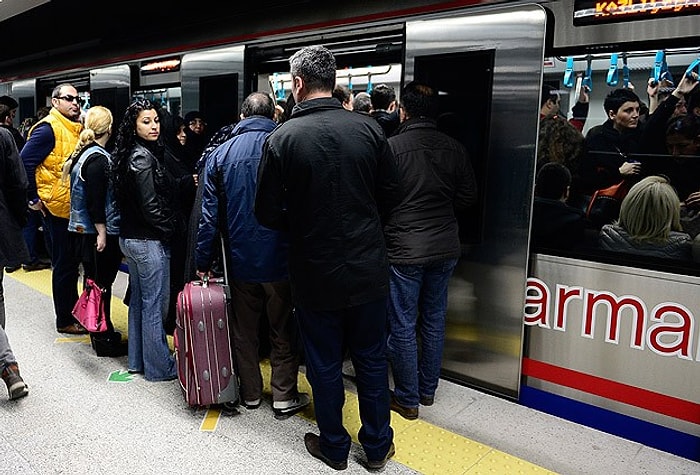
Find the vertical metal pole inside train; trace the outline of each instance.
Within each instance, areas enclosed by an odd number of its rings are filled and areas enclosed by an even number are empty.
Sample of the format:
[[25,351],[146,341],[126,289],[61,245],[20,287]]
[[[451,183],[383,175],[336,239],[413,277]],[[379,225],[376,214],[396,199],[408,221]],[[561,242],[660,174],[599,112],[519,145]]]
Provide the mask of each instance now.
[[527,276],[529,227],[535,163],[540,88],[543,64],[546,15],[543,9],[535,4],[455,17],[406,23],[405,83],[415,79],[429,82],[440,90],[442,119],[450,122],[450,129],[467,147],[478,179],[479,199],[473,210],[459,217],[462,246],[462,256],[450,284],[447,323],[447,332],[443,357],[443,376],[511,398],[518,398],[523,340],[522,318]]

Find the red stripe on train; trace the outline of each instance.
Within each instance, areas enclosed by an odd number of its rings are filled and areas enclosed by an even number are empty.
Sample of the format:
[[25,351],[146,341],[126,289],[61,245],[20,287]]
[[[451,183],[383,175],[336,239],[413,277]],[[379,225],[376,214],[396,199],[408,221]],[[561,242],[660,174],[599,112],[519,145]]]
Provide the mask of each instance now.
[[532,377],[623,403],[700,425],[700,404],[650,391],[633,386],[546,363],[528,358],[523,358],[522,373],[526,376]]

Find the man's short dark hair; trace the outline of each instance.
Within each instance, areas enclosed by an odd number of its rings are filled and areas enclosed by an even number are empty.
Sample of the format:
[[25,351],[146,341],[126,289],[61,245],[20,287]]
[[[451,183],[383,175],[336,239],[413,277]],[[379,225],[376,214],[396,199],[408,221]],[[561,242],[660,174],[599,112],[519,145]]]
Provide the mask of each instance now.
[[315,45],[302,48],[291,56],[289,60],[291,77],[299,77],[303,79],[307,89],[310,91],[331,91],[334,89],[336,76],[336,61],[331,51],[324,47],[319,45]]
[[263,116],[271,119],[274,118],[275,112],[275,105],[273,99],[268,94],[261,92],[253,92],[246,97],[243,102],[241,108],[241,113],[245,118],[253,116]]
[[555,104],[560,97],[559,91],[554,87],[545,83],[542,87],[540,102],[540,107],[544,106],[544,105],[548,100],[552,100]]
[[388,109],[392,102],[396,100],[396,96],[394,88],[385,84],[380,84],[373,87],[370,93],[371,103],[373,109]]
[[556,162],[549,162],[542,166],[536,176],[535,195],[547,199],[558,200],[562,198],[566,191],[567,187],[571,185],[572,177],[571,173],[567,167],[560,163]]
[[337,99],[341,102],[341,104],[346,102],[351,99],[352,93],[347,86],[338,84],[333,90],[332,96]]
[[625,102],[636,102],[641,105],[639,97],[632,90],[625,88],[620,88],[611,91],[606,97],[604,101],[604,109],[606,114],[610,111],[618,112]]
[[429,118],[436,119],[438,112],[438,99],[436,90],[425,84],[414,81],[406,85],[403,90],[401,96],[401,106],[408,117],[409,118],[425,117]]

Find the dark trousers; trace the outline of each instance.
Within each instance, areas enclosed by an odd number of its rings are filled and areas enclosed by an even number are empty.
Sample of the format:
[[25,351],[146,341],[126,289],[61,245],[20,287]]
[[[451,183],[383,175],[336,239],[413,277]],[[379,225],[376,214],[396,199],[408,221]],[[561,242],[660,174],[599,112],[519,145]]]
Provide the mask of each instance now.
[[234,281],[231,283],[233,308],[232,329],[236,368],[241,384],[241,396],[244,401],[254,401],[262,396],[263,382],[259,362],[259,332],[261,320],[265,315],[269,322],[269,338],[271,349],[270,357],[271,371],[271,385],[273,401],[286,401],[297,397],[297,389],[299,362],[298,353],[295,348],[297,327],[293,319],[291,292],[289,281],[266,283],[255,283]]
[[49,233],[51,245],[52,275],[52,294],[56,319],[56,327],[61,328],[77,322],[72,315],[72,310],[78,298],[79,261],[70,242],[68,228],[68,219],[57,217],[47,211],[44,221],[45,225],[45,231]]
[[[43,233],[39,229],[43,224],[43,219],[40,211],[28,210],[27,219],[27,223],[23,229],[23,236],[29,251],[30,260],[24,264],[35,264],[41,256],[40,251],[41,248],[45,248],[47,253],[50,252],[50,240],[48,237],[48,232],[44,229]],[[43,243],[39,240],[39,239],[43,239]]]
[[323,454],[331,460],[338,461],[347,459],[352,439],[343,425],[342,409],[345,401],[344,385],[341,372],[345,347],[349,352],[356,374],[360,416],[362,426],[357,436],[369,460],[381,460],[386,454],[393,439],[393,431],[390,425],[387,347],[386,343],[387,331],[386,297],[370,303],[335,311],[317,311],[296,307],[301,336],[304,347],[307,376],[312,388],[315,413],[320,433],[320,443]]

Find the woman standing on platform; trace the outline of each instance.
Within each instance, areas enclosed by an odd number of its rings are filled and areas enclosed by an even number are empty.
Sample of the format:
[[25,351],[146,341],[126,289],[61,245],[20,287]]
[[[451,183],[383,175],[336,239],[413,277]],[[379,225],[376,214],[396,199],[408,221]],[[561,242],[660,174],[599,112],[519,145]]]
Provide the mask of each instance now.
[[147,99],[137,99],[127,109],[117,134],[115,150],[113,154],[115,170],[114,176],[117,202],[121,215],[120,246],[126,258],[129,269],[129,286],[131,290],[128,315],[129,338],[128,355],[128,370],[132,373],[143,373],[148,381],[161,381],[175,379],[177,375],[175,361],[168,346],[163,322],[167,311],[170,291],[170,245],[174,235],[174,213],[173,209],[175,189],[173,181],[165,166],[164,148],[160,140],[160,121],[157,106]]
[[121,333],[115,331],[111,319],[111,302],[112,288],[123,256],[119,247],[119,224],[120,218],[114,201],[113,188],[110,179],[111,157],[104,148],[112,134],[113,117],[110,110],[101,106],[94,106],[87,111],[84,121],[84,126],[74,152],[64,166],[63,175],[64,180],[70,179],[70,211],[68,228],[78,259],[82,262],[85,279],[91,278],[104,292],[107,332],[90,333],[92,345],[98,356],[124,356],[125,349],[121,342]]

